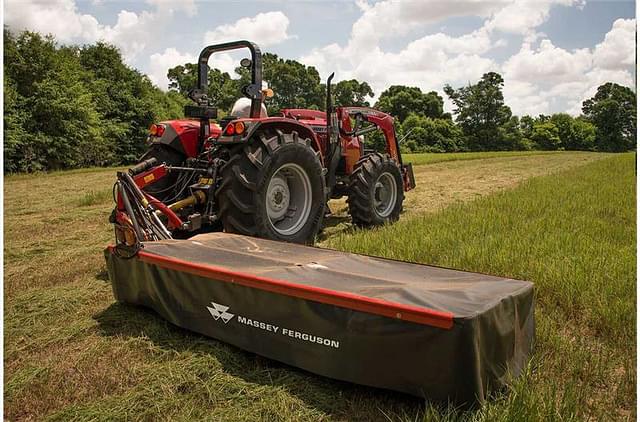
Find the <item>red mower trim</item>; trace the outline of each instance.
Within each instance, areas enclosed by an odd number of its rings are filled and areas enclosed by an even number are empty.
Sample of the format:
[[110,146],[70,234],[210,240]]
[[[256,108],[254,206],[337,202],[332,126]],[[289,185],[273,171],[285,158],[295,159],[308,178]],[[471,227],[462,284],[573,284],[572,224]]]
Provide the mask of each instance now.
[[[168,269],[181,271],[219,281],[232,283],[271,292],[354,310],[446,329],[451,329],[453,325],[453,314],[449,312],[444,312],[367,297],[355,294],[316,287],[297,284],[285,281],[234,271],[219,267],[195,263],[173,258],[156,255],[141,250],[137,253],[141,262],[156,265]],[[110,251],[113,251],[114,246],[109,246]]]

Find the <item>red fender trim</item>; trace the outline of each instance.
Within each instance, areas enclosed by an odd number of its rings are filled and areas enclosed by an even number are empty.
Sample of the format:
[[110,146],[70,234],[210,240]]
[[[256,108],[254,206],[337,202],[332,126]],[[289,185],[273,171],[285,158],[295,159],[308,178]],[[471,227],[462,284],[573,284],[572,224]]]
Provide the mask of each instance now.
[[[164,268],[188,273],[219,281],[231,283],[289,296],[382,316],[436,327],[444,329],[451,329],[453,325],[453,313],[445,312],[382,300],[345,292],[341,292],[323,288],[297,284],[285,281],[234,271],[219,267],[195,263],[173,258],[156,255],[140,250],[137,255],[141,262],[160,266]],[[109,246],[109,250],[113,251],[114,246]]]

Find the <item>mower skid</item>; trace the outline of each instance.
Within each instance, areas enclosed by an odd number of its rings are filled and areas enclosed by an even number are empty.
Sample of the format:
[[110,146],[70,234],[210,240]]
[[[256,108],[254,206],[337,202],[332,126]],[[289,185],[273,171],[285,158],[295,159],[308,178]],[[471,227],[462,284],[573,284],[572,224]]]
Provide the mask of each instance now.
[[116,300],[149,307],[175,325],[215,338],[251,352],[327,377],[411,394],[429,399],[471,404],[484,400],[488,393],[504,386],[511,377],[519,375],[528,362],[534,337],[533,286],[528,282],[316,248],[224,233],[210,233],[183,240],[165,240],[146,243],[133,259],[122,259],[114,246],[104,251]]

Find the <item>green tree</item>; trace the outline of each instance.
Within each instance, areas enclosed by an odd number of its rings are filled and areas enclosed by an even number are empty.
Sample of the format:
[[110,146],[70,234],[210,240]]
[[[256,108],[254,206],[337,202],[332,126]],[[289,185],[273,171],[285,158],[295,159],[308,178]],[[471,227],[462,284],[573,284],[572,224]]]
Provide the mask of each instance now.
[[[233,80],[229,74],[214,68],[208,70],[208,87],[207,94],[213,103],[222,111],[229,111],[240,95],[240,84],[238,80]],[[187,63],[186,64],[177,66],[168,70],[167,75],[169,82],[169,89],[173,92],[178,92],[186,98],[189,91],[196,88],[197,80],[197,64]]]
[[323,109],[325,101],[324,92],[320,84],[320,75],[313,66],[306,66],[294,60],[281,59],[276,54],[264,53],[263,58],[264,67],[263,72],[263,78],[274,92],[274,97],[265,103],[270,115],[278,113],[283,108],[300,108]]
[[[18,93],[13,81],[9,80],[7,72],[4,75],[4,91],[3,95],[4,103],[4,166],[5,172],[16,172],[29,167],[32,157],[29,155],[25,154],[25,146],[31,143],[29,132],[25,128],[29,116],[24,107],[24,99]],[[7,40],[5,36],[5,47]]]
[[595,141],[595,126],[586,120],[579,118],[575,118],[568,114],[564,113],[556,113],[550,117],[550,121],[557,127],[560,140],[563,149],[568,150],[593,150]]
[[520,117],[520,129],[523,137],[528,138],[530,139],[533,131],[533,126],[535,122],[535,119],[528,115],[527,115]]
[[15,37],[5,29],[5,56],[6,70],[5,83],[7,106],[5,118],[7,143],[4,148],[7,155],[5,161],[6,171],[28,171],[74,167],[92,164],[97,154],[109,152],[101,145],[99,117],[91,100],[91,95],[83,83],[88,76],[78,61],[74,50],[65,48],[57,49],[52,37],[43,37],[36,33],[24,32]]
[[163,93],[151,83],[147,77],[124,64],[121,54],[116,47],[100,42],[96,44],[83,47],[79,53],[80,63],[93,74],[88,83],[95,104],[104,122],[103,128],[105,139],[112,144],[116,163],[127,163],[135,161],[146,149],[144,141],[149,127],[152,123],[169,118],[181,117],[184,101],[177,96]]
[[609,82],[598,87],[596,94],[591,98],[584,101],[582,110],[587,119],[596,126],[596,146],[597,150],[620,152],[636,148],[636,94],[630,88]]
[[568,146],[564,149],[586,150],[590,151],[595,150],[596,146],[597,127],[583,117],[581,116],[574,119],[573,126],[573,139],[569,140]]
[[408,117],[411,112],[425,117],[438,118],[442,118],[444,101],[434,90],[428,93],[423,93],[420,88],[397,85],[393,85],[383,92],[374,107],[392,115],[402,122]]
[[[190,90],[196,88],[197,80],[197,65],[192,63],[186,63],[183,65],[179,65],[167,70],[167,77],[169,80],[169,89],[181,93],[186,97]],[[209,75],[208,82],[211,82],[211,75]]]
[[524,136],[521,127],[520,119],[516,116],[512,116],[509,120],[499,127],[499,132],[497,149],[502,150],[530,150],[534,148],[534,143]]
[[415,113],[411,113],[401,125],[401,132],[408,135],[404,141],[409,148],[415,152],[454,152],[461,150],[461,144],[462,132],[450,119],[436,119]]
[[[365,98],[374,96],[374,93],[368,83],[364,82],[360,82],[354,79],[349,80],[344,80],[337,83],[333,89],[334,99],[334,105],[339,106],[362,106],[367,107],[371,104]],[[323,83],[322,87],[322,91],[327,88]]]
[[153,86],[147,77],[125,65],[118,50],[112,46],[102,43],[80,47],[58,46],[53,38],[26,31],[15,35],[5,29],[4,59],[5,63],[4,74],[5,127],[4,162],[6,172],[46,170],[97,165],[110,165],[133,162],[144,150],[147,129],[152,122],[169,117],[179,117],[184,100],[179,94],[166,94]]
[[497,150],[505,148],[505,144],[514,144],[514,139],[508,141],[504,139],[505,131],[499,128],[509,123],[512,116],[510,108],[504,104],[502,89],[504,81],[500,74],[490,72],[483,75],[481,79],[477,84],[455,89],[448,85],[443,88],[455,106],[456,121],[460,126],[465,136],[467,147],[472,150]]
[[51,77],[57,67],[58,61],[55,42],[52,36],[44,37],[37,33],[25,31],[16,36],[4,28],[4,70],[16,88],[18,95],[29,97],[33,95],[35,89],[33,85]]
[[538,149],[545,150],[558,150],[561,146],[561,141],[558,133],[558,129],[551,121],[536,121],[534,124],[532,134],[532,140]]

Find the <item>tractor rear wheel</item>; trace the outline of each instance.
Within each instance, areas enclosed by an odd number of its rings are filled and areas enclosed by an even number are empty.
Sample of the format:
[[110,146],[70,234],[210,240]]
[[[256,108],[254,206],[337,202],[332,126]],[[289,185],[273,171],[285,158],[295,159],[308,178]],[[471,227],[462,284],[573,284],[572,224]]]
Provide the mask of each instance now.
[[322,165],[318,155],[310,146],[310,139],[299,138],[297,132],[285,133],[277,131],[270,133],[262,133],[254,136],[249,143],[232,156],[222,169],[222,181],[216,192],[220,215],[225,231],[277,240],[298,243],[312,243],[322,224],[325,200],[325,185]]
[[400,168],[397,163],[388,156],[376,152],[362,157],[357,163],[350,177],[348,201],[349,210],[353,224],[363,227],[377,226],[392,222],[397,221],[402,210],[402,204],[404,199],[403,180]]

